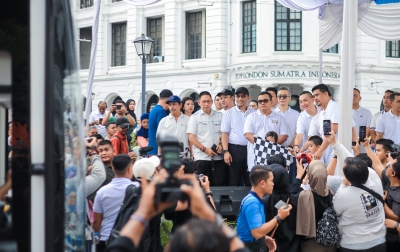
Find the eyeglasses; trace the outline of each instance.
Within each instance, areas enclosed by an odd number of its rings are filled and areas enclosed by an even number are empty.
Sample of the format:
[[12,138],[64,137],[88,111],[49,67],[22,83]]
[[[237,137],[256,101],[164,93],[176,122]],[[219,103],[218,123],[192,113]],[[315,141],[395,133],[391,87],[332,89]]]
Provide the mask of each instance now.
[[270,101],[269,99],[264,99],[262,100],[258,100],[258,102],[259,104],[271,102]]
[[202,100],[201,103],[204,104],[208,103],[212,103],[212,101],[208,100]]
[[285,99],[291,96],[289,95],[278,95],[277,98],[280,99]]

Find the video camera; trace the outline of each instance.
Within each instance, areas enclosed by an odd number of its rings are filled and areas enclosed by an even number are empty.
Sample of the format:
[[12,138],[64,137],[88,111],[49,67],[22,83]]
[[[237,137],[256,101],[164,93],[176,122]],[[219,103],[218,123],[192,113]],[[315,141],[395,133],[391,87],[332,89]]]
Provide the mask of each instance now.
[[309,153],[302,152],[297,155],[297,159],[302,165],[307,164],[309,165],[312,160],[312,155],[313,154]]
[[400,145],[396,144],[392,144],[391,146],[391,150],[390,154],[393,159],[396,159],[399,155],[400,149]]
[[189,199],[187,195],[180,190],[180,186],[183,184],[193,185],[190,181],[180,180],[174,177],[174,173],[181,167],[182,163],[180,159],[180,153],[182,149],[181,145],[175,137],[170,134],[166,132],[162,132],[157,138],[157,143],[161,150],[161,163],[162,167],[166,169],[169,174],[165,182],[156,184],[156,191],[155,200],[157,203],[162,202],[168,202],[185,201]]

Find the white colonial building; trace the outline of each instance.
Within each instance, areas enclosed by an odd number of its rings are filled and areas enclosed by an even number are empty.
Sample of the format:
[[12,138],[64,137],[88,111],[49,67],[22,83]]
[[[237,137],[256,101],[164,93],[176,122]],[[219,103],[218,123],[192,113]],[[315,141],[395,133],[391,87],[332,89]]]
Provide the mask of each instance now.
[[[293,11],[282,6],[274,0],[164,0],[151,6],[135,7],[125,2],[113,0],[102,0],[100,15],[98,48],[93,92],[95,96],[93,102],[93,110],[101,99],[110,104],[118,96],[125,100],[132,97],[137,103],[137,114],[141,112],[141,61],[137,55],[132,41],[143,33],[155,40],[154,50],[147,66],[147,107],[158,99],[158,93],[166,87],[181,97],[190,96],[195,98],[198,93],[204,90],[210,91],[214,95],[224,88],[248,87],[255,100],[259,91],[270,86],[289,86],[293,94],[297,94],[304,90],[309,90],[318,83],[318,65],[319,31],[317,11],[305,12]],[[382,97],[386,89],[400,89],[400,41],[388,42],[370,37],[359,30],[357,38],[356,64],[356,74],[355,87],[359,88],[363,97],[361,105],[370,109],[374,113],[379,110]],[[86,94],[89,60],[91,44],[82,40],[90,40],[93,15],[93,0],[73,0],[74,6],[77,39],[81,64],[81,72],[82,94]],[[335,100],[339,100],[341,45],[339,44],[323,53],[323,83],[329,85]]]

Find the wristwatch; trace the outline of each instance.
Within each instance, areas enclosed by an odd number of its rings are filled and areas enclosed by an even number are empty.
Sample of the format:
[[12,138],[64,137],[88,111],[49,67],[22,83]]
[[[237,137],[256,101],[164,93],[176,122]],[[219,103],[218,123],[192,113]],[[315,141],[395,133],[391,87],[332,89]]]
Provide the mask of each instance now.
[[211,191],[207,193],[204,194],[207,196],[213,196],[212,191]]
[[223,149],[222,154],[229,153],[229,150],[224,150]]
[[399,221],[398,223],[397,221],[394,227],[394,230],[396,230],[396,232],[399,225]]
[[202,146],[200,149],[200,151],[205,152],[206,148],[207,147]]
[[279,225],[282,221],[282,219],[277,215],[273,217],[277,220],[277,221]]

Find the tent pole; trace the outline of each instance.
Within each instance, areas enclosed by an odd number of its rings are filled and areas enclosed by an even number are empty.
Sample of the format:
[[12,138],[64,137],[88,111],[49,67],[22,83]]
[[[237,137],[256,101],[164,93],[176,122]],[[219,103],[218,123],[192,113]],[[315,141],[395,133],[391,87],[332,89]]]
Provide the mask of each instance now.
[[323,61],[322,63],[323,59],[323,52],[321,48],[319,51],[319,73],[318,77],[319,75],[319,80],[318,84],[324,83],[322,81],[322,67]]
[[[348,111],[352,111],[353,89],[355,82],[355,72],[356,50],[357,29],[358,17],[358,1],[350,0],[344,0],[343,21],[343,30],[342,49],[341,68],[340,91],[339,90],[340,98],[339,104],[340,106],[338,137],[339,142],[343,144],[349,151],[351,150],[352,134],[352,113]],[[343,170],[341,165],[338,170],[339,175],[343,175]],[[343,160],[338,160],[338,164],[343,164]]]

